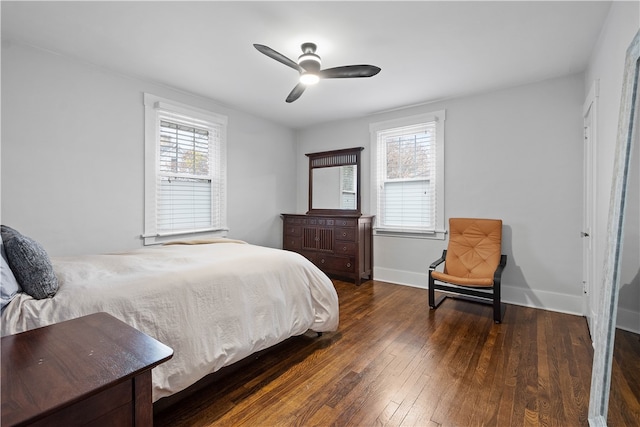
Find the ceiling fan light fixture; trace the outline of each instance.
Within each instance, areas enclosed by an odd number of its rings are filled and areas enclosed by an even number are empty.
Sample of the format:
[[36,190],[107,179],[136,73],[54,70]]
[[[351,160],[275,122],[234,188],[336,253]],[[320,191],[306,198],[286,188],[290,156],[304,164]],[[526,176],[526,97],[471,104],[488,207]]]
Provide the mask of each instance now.
[[313,73],[305,72],[300,75],[300,83],[307,85],[312,85],[318,83],[319,79],[318,75]]
[[299,56],[297,63],[287,57],[267,46],[259,44],[254,44],[254,46],[259,52],[297,71],[300,75],[299,82],[293,89],[285,100],[288,103],[293,102],[299,98],[305,90],[306,86],[315,84],[321,79],[352,78],[373,77],[381,71],[379,67],[371,65],[351,65],[335,67],[321,70],[321,61],[319,56],[315,54],[316,50],[316,44],[309,42],[301,44],[302,55]]

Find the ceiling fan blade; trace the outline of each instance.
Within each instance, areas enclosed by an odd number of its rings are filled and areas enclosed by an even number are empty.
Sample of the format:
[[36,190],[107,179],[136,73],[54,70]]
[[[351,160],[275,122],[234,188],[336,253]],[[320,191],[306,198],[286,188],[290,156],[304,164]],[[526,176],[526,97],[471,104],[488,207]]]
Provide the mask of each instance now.
[[267,46],[259,44],[252,45],[259,51],[265,55],[279,62],[292,68],[301,73],[304,71],[297,63],[287,57]]
[[349,66],[343,66],[321,70],[318,74],[320,78],[347,78],[370,77],[378,74],[381,70],[379,67],[370,65],[351,65]]
[[302,94],[304,91],[306,87],[307,86],[299,82],[290,93],[286,99],[286,102],[289,103],[293,102],[299,98]]

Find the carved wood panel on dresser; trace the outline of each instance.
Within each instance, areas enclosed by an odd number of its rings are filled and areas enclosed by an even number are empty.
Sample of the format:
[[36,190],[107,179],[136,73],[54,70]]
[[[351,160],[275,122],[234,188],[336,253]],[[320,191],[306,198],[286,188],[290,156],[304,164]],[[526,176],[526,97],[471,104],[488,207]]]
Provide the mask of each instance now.
[[283,214],[283,249],[293,251],[301,254],[310,260],[328,275],[353,279],[356,285],[360,285],[363,279],[368,280],[373,279],[373,265],[372,234],[373,216],[338,216],[291,214]]

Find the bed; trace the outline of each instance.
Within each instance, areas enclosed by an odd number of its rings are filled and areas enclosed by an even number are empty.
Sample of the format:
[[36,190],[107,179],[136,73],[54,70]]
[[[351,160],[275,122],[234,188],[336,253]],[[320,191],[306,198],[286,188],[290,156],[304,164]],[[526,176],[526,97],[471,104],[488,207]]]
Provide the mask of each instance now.
[[51,262],[59,287],[53,298],[36,299],[23,292],[16,294],[3,310],[1,316],[1,335],[8,335],[97,312],[106,312],[173,348],[174,358],[153,369],[153,401],[180,392],[207,375],[294,336],[303,334],[309,330],[321,333],[337,330],[339,316],[337,294],[330,279],[305,258],[296,253],[253,245],[228,239],[220,239],[190,244],[175,244],[144,248],[126,253],[67,257],[52,257]]

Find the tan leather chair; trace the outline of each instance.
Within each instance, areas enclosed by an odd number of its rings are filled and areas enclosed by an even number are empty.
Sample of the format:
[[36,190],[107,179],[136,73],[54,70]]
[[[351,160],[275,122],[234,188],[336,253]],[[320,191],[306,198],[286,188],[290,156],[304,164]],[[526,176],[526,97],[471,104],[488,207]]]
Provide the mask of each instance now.
[[[500,288],[502,271],[506,265],[507,256],[501,253],[502,229],[502,221],[494,219],[456,218],[449,218],[449,241],[448,248],[443,251],[442,257],[431,264],[429,268],[429,305],[431,309],[436,309],[448,295],[443,295],[436,303],[435,298],[435,290],[466,296],[474,300],[491,303],[493,307],[493,318],[496,323],[501,323],[503,311]],[[436,271],[436,267],[444,262],[443,272]]]

